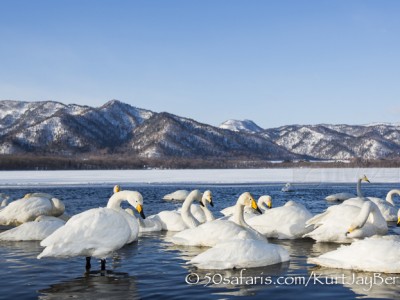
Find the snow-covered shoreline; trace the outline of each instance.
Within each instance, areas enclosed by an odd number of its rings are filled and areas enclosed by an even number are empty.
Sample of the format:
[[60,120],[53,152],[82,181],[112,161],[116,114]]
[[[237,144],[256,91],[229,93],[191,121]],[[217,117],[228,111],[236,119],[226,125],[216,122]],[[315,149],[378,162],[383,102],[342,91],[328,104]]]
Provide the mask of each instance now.
[[178,170],[94,170],[72,171],[0,171],[0,186],[34,186],[79,185],[126,184],[172,184],[176,183],[185,184],[244,184],[289,182],[296,183],[353,183],[361,175],[365,174],[370,178],[371,182],[378,183],[400,183],[400,168],[359,168],[355,169],[329,168],[325,169],[321,168],[300,168],[298,169],[198,169],[194,170],[190,169]]

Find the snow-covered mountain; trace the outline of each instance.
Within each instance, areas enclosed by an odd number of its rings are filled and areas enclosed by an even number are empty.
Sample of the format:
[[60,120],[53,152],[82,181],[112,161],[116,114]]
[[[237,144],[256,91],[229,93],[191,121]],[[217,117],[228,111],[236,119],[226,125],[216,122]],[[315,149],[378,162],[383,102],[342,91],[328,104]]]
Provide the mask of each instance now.
[[11,101],[0,101],[0,154],[11,154],[26,153],[59,155],[94,154],[113,154],[143,158],[196,159],[239,159],[268,160],[317,159],[334,159],[338,160],[358,158],[369,159],[385,159],[398,158],[400,154],[400,124],[338,125],[323,124],[315,125],[291,125],[268,129],[263,129],[250,120],[239,121],[229,120],[223,123],[219,128],[167,113],[158,113],[134,107],[116,100],[110,101],[100,107],[91,107],[72,104],[68,105],[52,101],[33,102]]
[[292,154],[291,152],[261,136],[250,135],[240,132],[233,132],[197,122],[193,120],[176,116],[168,113],[159,113],[150,118],[134,130],[132,138],[130,142],[132,147],[139,155],[147,157],[174,157],[197,158],[216,158],[227,159],[236,158],[277,160],[278,159],[290,159],[301,158],[302,156]]
[[257,124],[250,120],[235,120],[231,119],[222,123],[219,127],[223,129],[227,129],[233,131],[238,132],[242,131],[252,133],[257,133],[262,131],[263,129],[257,125]]
[[70,154],[93,151],[101,149],[111,150],[119,146],[131,137],[133,129],[140,125],[155,113],[134,107],[116,100],[112,100],[98,108],[72,104],[68,105],[52,101],[34,102],[0,101],[0,153],[7,154],[30,152],[62,154]]
[[362,125],[335,125],[321,124],[319,125],[296,125],[284,126],[277,128],[267,129],[260,133],[260,134],[290,151],[302,155],[308,155],[317,159],[346,160],[356,158],[371,159],[396,158],[400,156],[400,126],[390,124],[386,125],[381,124],[364,126]]
[[260,136],[252,136],[239,132],[235,133],[166,113],[156,113],[134,107],[116,100],[113,100],[98,108],[71,104],[67,105],[52,101],[34,102],[0,101],[0,154],[32,153],[60,155],[67,155],[83,153],[104,154],[121,154],[131,156],[147,158],[214,158],[229,159],[243,157],[254,159],[293,159],[303,157],[292,153]]

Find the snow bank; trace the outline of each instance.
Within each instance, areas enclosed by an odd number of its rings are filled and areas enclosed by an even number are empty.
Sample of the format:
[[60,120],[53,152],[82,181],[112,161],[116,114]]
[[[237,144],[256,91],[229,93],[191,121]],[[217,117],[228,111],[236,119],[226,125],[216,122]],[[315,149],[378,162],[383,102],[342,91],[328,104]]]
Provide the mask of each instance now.
[[103,184],[170,184],[174,183],[219,184],[237,184],[287,182],[298,183],[323,183],[327,182],[350,183],[354,183],[359,176],[365,174],[374,183],[393,183],[400,182],[400,169],[396,168],[344,169],[307,169],[221,169],[181,170],[106,170],[68,171],[0,171],[0,186],[64,185]]

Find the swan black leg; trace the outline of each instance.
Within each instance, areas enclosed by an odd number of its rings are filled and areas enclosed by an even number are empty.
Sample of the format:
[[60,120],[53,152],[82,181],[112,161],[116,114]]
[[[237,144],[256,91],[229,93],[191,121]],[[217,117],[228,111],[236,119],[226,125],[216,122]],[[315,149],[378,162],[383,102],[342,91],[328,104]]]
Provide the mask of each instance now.
[[90,264],[91,260],[91,257],[86,257],[86,268],[88,271],[91,267],[91,262]]
[[105,265],[106,267],[106,260],[105,259],[101,259],[101,269],[102,271],[106,270]]

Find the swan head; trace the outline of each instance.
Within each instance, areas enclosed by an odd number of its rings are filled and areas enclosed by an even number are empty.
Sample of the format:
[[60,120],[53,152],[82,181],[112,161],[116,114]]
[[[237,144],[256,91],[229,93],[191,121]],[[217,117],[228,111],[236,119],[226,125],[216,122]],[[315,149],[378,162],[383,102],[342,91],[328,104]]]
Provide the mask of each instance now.
[[119,185],[115,185],[113,189],[113,192],[116,193],[121,191],[120,186]]
[[32,195],[32,193],[30,193],[26,194],[23,198],[23,199],[27,199],[31,197]]
[[134,191],[130,191],[128,195],[127,194],[127,199],[126,199],[130,205],[132,205],[138,212],[143,219],[145,219],[145,217],[143,209],[143,199],[142,195],[138,192]]
[[59,216],[63,214],[65,210],[65,206],[63,202],[57,198],[53,198],[50,200],[52,203],[53,207],[55,211],[55,216]]
[[262,213],[253,197],[249,192],[244,192],[246,193],[241,194],[238,200],[238,202],[242,205],[247,207],[251,207],[253,209],[257,211],[261,214],[263,214]]
[[273,208],[272,207],[272,200],[271,196],[267,195],[264,195],[262,196],[258,199],[257,204],[258,206],[262,206],[262,204],[266,204],[269,209]]
[[208,201],[211,206],[213,207],[214,205],[212,199],[212,192],[210,190],[206,190],[203,194],[200,203],[201,206],[205,206],[205,201]]
[[370,182],[366,175],[364,175],[359,179],[362,181],[364,181],[370,183]]

